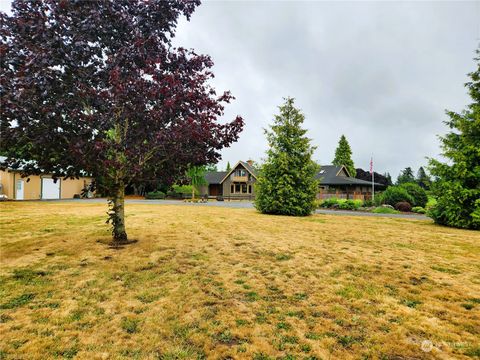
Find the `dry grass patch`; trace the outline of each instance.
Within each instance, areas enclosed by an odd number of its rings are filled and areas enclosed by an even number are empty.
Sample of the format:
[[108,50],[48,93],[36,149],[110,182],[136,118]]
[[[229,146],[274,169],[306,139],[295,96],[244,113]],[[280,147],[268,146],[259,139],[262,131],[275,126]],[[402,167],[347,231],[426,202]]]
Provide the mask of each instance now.
[[[262,359],[378,359],[478,358],[480,351],[480,233],[439,227],[427,221],[318,215],[306,218],[297,218],[261,215],[252,210],[189,206],[126,205],[129,236],[140,241],[119,250],[109,248],[102,243],[109,239],[109,228],[104,222],[106,207],[98,204],[24,202],[0,204],[1,245],[0,288],[0,358],[19,359],[75,358],[80,359],[225,359],[229,358]],[[433,342],[433,349],[426,353],[420,348],[424,339]]]

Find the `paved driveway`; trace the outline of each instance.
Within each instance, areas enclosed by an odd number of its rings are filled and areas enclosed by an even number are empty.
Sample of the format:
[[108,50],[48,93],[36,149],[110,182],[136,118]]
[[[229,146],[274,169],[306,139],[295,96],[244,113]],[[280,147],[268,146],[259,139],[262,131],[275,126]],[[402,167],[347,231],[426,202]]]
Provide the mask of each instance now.
[[[250,209],[254,208],[252,201],[225,201],[221,202],[215,201],[210,201],[206,203],[190,203],[177,200],[155,200],[133,199],[126,199],[126,204],[137,204],[160,205],[198,206],[196,207],[211,206],[233,208],[246,208]],[[348,216],[356,216],[379,217],[425,220],[430,220],[427,216],[420,214],[379,214],[367,212],[355,211],[320,209],[322,210],[316,210],[317,214],[339,215]],[[105,203],[106,199],[100,198],[102,199],[83,199],[61,200],[56,201],[63,202],[94,203]]]

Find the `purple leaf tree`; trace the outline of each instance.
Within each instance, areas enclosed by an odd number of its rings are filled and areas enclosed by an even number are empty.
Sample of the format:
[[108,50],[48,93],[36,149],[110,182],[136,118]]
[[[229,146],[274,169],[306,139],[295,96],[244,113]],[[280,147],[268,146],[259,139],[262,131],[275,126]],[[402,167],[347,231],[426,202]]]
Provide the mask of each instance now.
[[11,17],[0,12],[1,103],[0,150],[8,156],[2,167],[22,168],[25,175],[51,173],[54,177],[73,178],[87,173],[102,181],[110,202],[113,242],[119,244],[128,242],[124,217],[124,189],[128,183],[158,179],[171,183],[183,175],[188,167],[218,162],[221,150],[236,141],[245,123],[239,116],[231,122],[222,124],[217,119],[223,115],[224,106],[234,98],[228,91],[218,95],[210,85],[212,61],[209,56],[196,54],[193,50],[172,47],[171,42],[179,16],[185,16],[188,20],[200,1],[91,0],[87,1],[64,0],[22,1],[13,1]]

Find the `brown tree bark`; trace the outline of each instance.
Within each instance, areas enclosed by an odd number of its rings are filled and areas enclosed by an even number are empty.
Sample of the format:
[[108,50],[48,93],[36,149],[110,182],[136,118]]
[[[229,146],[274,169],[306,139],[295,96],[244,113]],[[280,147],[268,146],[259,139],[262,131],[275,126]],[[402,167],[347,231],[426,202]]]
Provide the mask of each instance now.
[[125,184],[121,181],[116,187],[115,191],[112,197],[113,211],[112,217],[112,221],[113,231],[112,230],[113,238],[113,243],[118,244],[127,243],[128,239],[125,227],[125,214],[124,210],[125,204]]

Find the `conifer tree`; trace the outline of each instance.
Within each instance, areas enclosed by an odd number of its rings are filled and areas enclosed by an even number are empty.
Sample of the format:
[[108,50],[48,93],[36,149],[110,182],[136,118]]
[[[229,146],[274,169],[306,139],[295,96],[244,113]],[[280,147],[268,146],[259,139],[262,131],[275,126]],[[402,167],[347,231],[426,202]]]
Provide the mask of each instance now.
[[420,167],[417,173],[416,183],[424,189],[428,189],[430,185],[431,181],[424,168],[422,167]]
[[231,171],[231,166],[229,162],[227,162],[226,171],[229,172]]
[[390,186],[393,184],[391,176],[389,172],[385,173],[384,175],[387,181],[387,185]]
[[345,166],[351,177],[356,177],[356,171],[354,163],[351,158],[352,152],[349,144],[345,136],[343,134],[339,141],[337,148],[335,152],[335,157],[332,163],[337,166]]
[[445,122],[453,131],[440,138],[443,151],[442,155],[450,161],[446,164],[434,159],[430,159],[429,167],[430,173],[437,179],[432,185],[432,191],[437,200],[437,204],[429,213],[436,223],[454,227],[473,229],[480,229],[480,49],[477,49],[476,70],[469,74],[471,80],[465,84],[473,101],[467,108],[460,113],[447,110],[447,114],[450,119]]
[[406,183],[415,183],[415,179],[412,168],[410,167],[408,167],[403,170],[402,170],[397,178],[397,180],[396,184],[399,185]]
[[302,128],[304,116],[299,109],[294,108],[294,98],[286,98],[284,104],[279,107],[280,114],[275,116],[275,120],[269,131],[265,130],[269,146],[267,153],[267,158],[261,168],[256,185],[256,195],[255,206],[261,213],[301,216],[310,215],[315,208],[315,200],[318,189],[318,181],[316,177],[320,167],[312,160],[312,154],[315,149],[311,144],[311,140],[306,137],[306,130]]

